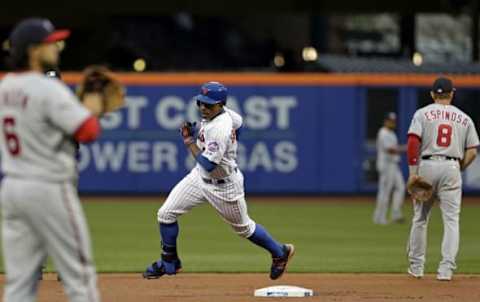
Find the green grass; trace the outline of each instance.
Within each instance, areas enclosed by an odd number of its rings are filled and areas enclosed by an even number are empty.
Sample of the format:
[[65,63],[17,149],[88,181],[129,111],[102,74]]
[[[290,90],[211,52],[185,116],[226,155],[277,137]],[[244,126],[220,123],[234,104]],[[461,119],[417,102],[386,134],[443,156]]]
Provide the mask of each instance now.
[[[404,272],[407,265],[405,253],[407,236],[409,232],[409,223],[398,225],[378,226],[371,223],[373,204],[359,203],[316,203],[310,202],[272,203],[249,203],[249,210],[252,218],[263,225],[280,241],[294,243],[298,251],[289,269],[293,272]],[[99,272],[140,272],[150,263],[159,257],[160,246],[158,230],[156,222],[156,212],[161,203],[142,202],[88,203],[84,204],[93,238],[95,259]],[[261,249],[246,240],[236,236],[209,205],[202,205],[180,219],[180,229],[179,251],[185,271],[192,272],[266,272],[270,264],[270,256]],[[480,205],[468,204],[463,207],[461,219],[461,247],[458,259],[459,272],[468,273],[480,273],[480,244],[478,222],[480,215]],[[426,271],[434,272],[440,257],[440,249],[442,226],[438,207],[434,207],[429,230],[429,240]],[[406,216],[411,217],[410,206],[405,206]]]

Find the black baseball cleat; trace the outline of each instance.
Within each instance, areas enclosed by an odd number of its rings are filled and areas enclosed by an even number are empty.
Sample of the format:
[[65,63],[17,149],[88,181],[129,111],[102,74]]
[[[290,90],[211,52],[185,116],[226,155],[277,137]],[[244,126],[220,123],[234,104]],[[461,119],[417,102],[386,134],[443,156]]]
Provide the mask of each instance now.
[[150,265],[143,274],[143,278],[148,279],[157,279],[166,274],[169,275],[174,275],[179,272],[180,272],[182,267],[180,259],[176,259],[176,260],[169,261],[161,260],[155,262]]
[[283,246],[284,254],[282,257],[272,258],[272,264],[270,274],[270,278],[273,280],[279,279],[284,273],[286,271],[287,265],[290,260],[293,256],[295,252],[295,248],[294,245],[290,244],[286,244],[284,245]]
[[37,279],[39,280],[43,280],[43,272],[45,268],[46,267],[42,265],[37,272]]

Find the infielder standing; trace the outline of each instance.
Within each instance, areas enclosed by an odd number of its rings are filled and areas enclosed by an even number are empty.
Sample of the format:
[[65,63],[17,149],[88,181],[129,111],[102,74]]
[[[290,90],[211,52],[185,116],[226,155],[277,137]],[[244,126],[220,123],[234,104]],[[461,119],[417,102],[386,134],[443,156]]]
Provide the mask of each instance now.
[[433,197],[427,202],[414,201],[414,213],[408,247],[409,268],[408,273],[417,278],[423,277],[427,239],[427,226],[432,206],[435,201],[439,202],[444,228],[443,238],[441,248],[442,259],[438,267],[437,280],[452,280],[453,272],[456,268],[456,258],[459,247],[459,221],[462,193],[462,184],[461,171],[465,170],[476,157],[479,140],[473,121],[469,116],[451,104],[455,89],[451,81],[446,78],[438,78],[434,83],[431,93],[434,103],[417,110],[412,120],[408,134],[408,158],[410,174],[407,187],[411,187],[415,180],[421,177],[433,185]]
[[378,190],[377,194],[376,207],[373,217],[374,224],[387,224],[387,214],[391,196],[392,198],[392,204],[391,221],[399,223],[403,222],[402,206],[405,198],[405,184],[402,173],[399,166],[400,158],[400,154],[404,152],[405,148],[399,145],[395,131],[397,118],[395,112],[390,112],[386,114],[383,127],[378,131],[376,144],[377,146],[377,159],[376,164],[379,177]]
[[16,72],[7,74],[0,84],[0,125],[1,167],[5,176],[2,182],[1,193],[2,223],[2,244],[6,275],[4,302],[22,302],[35,301],[39,268],[48,253],[62,277],[69,300],[76,302],[94,302],[99,300],[88,229],[76,189],[77,171],[75,157],[75,142],[89,142],[95,140],[101,131],[96,117],[102,111],[101,97],[96,94],[88,94],[82,100],[84,105],[75,97],[68,87],[59,80],[46,77],[44,72],[57,66],[59,58],[59,49],[55,42],[67,38],[70,31],[56,31],[50,21],[43,19],[26,19],[16,26],[10,36],[10,63]]
[[194,139],[194,126],[186,122],[181,130],[185,145],[198,162],[192,171],[175,186],[158,212],[158,219],[162,244],[162,253],[161,258],[146,269],[143,275],[147,279],[159,278],[165,274],[170,275],[176,274],[181,268],[181,262],[177,253],[177,239],[179,231],[177,220],[179,216],[190,211],[194,207],[206,201],[210,203],[237,234],[245,238],[269,251],[272,256],[272,262],[270,274],[270,279],[277,279],[282,276],[290,259],[294,253],[294,246],[290,244],[281,244],[274,240],[262,226],[254,222],[248,215],[244,189],[244,178],[236,163],[237,149],[236,129],[241,126],[242,120],[240,116],[224,107],[227,96],[227,88],[218,82],[208,82],[201,87],[201,94],[196,96],[197,104],[203,118],[197,140]]

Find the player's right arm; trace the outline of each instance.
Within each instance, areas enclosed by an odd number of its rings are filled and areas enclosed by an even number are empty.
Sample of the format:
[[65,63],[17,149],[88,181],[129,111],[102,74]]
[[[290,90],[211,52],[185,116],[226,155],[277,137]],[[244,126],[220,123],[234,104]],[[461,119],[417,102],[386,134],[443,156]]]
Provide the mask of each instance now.
[[390,134],[386,133],[384,129],[382,127],[381,129],[377,135],[377,147],[379,151],[383,151],[391,155],[396,155],[405,152],[405,148],[402,146],[398,145],[398,144],[394,138]]
[[227,148],[227,142],[230,138],[230,134],[232,129],[231,125],[223,128],[212,128],[205,130],[204,134],[205,142],[205,148],[203,151],[198,147],[189,130],[184,127],[181,128],[181,132],[184,139],[184,143],[200,166],[208,172],[212,172],[221,161]]
[[423,124],[421,112],[417,111],[414,115],[408,131],[407,150],[407,159],[409,167],[409,176],[407,182],[407,189],[409,193],[412,193],[412,187],[417,181],[420,177],[418,174],[419,157],[420,157],[421,142],[423,131]]
[[197,157],[197,161],[206,171],[211,172],[216,168],[223,158],[227,148],[227,143],[230,138],[231,133],[232,129],[231,124],[230,127],[227,126],[224,128],[219,129],[218,127],[214,129],[208,129],[205,133],[205,150]]
[[393,155],[397,155],[402,153],[405,152],[405,148],[402,146],[398,145],[396,141],[393,138],[389,137],[385,137],[384,140],[384,148],[387,153]]
[[418,168],[420,153],[421,142],[423,130],[422,117],[421,113],[418,110],[414,115],[412,120],[408,131],[407,150],[407,159],[409,167],[409,181],[418,174]]
[[81,101],[81,102],[94,116],[98,117],[102,114],[103,110],[103,104],[102,95],[98,93],[86,93]]
[[388,153],[394,155],[398,155],[403,153],[406,152],[406,146],[404,145],[395,145],[395,146],[388,149],[387,150]]
[[62,83],[58,81],[48,81],[47,94],[44,99],[43,108],[47,120],[62,130],[66,134],[74,137],[76,141],[83,143],[95,140],[100,135],[100,126],[96,114],[102,111],[96,111],[95,107],[101,108],[101,105],[95,106],[95,96],[89,96],[87,102],[91,107],[84,106],[70,90]]
[[[201,150],[196,143],[194,137],[194,132],[192,124],[188,123],[184,123],[180,129],[180,132],[187,148],[200,166],[208,172],[212,172],[220,162],[226,149],[226,139],[229,136],[225,136],[225,129],[208,129],[204,131],[205,146],[204,150]],[[230,131],[233,128],[229,127]]]

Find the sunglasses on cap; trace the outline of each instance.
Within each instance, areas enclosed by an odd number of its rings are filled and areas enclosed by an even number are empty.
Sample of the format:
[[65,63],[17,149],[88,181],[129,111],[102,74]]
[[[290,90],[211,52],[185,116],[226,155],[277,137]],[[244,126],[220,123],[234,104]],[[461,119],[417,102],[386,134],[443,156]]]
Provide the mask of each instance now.
[[207,109],[211,109],[216,105],[214,104],[210,104],[202,102],[199,100],[197,100],[196,103],[199,108],[202,105],[206,107]]

